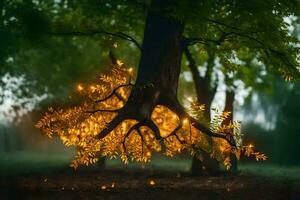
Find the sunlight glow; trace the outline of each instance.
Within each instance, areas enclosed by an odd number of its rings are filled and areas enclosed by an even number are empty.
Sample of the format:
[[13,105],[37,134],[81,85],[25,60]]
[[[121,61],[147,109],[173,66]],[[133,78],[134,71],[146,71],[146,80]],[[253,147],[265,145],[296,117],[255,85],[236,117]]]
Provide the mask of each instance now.
[[77,90],[80,91],[82,91],[84,89],[82,85],[80,84],[77,85]]

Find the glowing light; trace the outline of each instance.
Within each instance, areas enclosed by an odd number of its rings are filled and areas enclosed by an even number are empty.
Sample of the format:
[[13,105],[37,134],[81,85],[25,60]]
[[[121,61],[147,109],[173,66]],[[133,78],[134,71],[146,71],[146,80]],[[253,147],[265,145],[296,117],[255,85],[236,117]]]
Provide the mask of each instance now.
[[156,184],[154,180],[150,180],[149,183],[151,185],[155,185]]
[[129,68],[128,70],[131,74],[133,72],[133,68]]
[[188,97],[187,100],[191,102],[193,101],[193,98],[192,97]]
[[111,187],[111,188],[115,188],[115,182],[112,182]]
[[84,89],[82,85],[78,84],[77,89],[78,91],[82,91]]
[[223,146],[220,146],[220,150],[222,153],[226,150],[225,149]]
[[102,185],[101,188],[101,190],[103,190],[107,189],[107,186],[106,185]]
[[121,60],[117,59],[117,61],[116,61],[118,66],[120,66],[124,64]]
[[177,115],[174,114],[173,117],[175,120],[177,117]]
[[124,131],[127,127],[127,125],[124,121],[122,124],[122,128]]
[[183,121],[183,125],[184,124],[188,123],[188,119],[184,119]]
[[253,148],[255,146],[251,144],[248,145],[249,148]]
[[96,89],[96,87],[92,85],[91,87],[90,85],[90,89],[93,91],[97,90]]

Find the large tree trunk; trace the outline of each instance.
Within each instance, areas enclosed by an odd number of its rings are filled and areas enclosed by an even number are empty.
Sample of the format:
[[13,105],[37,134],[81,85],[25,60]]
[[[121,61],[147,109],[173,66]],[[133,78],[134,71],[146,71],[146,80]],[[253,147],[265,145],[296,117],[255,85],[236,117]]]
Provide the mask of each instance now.
[[181,38],[183,30],[183,23],[167,15],[158,9],[166,5],[170,6],[174,5],[177,1],[152,0],[152,8],[149,12],[146,21],[142,50],[136,82],[128,99],[123,109],[119,111],[118,116],[111,121],[109,126],[105,129],[102,132],[99,136],[101,138],[105,137],[115,127],[125,119],[134,119],[142,123],[141,125],[147,126],[153,130],[158,138],[160,137],[158,127],[151,121],[151,114],[156,105],[164,105],[168,107],[172,110],[176,110],[177,114],[182,115],[184,112],[179,105],[177,97],[178,80],[179,78],[181,64],[182,50]]
[[[158,97],[163,96],[173,99],[177,99],[177,90],[180,71],[182,52],[181,41],[181,37],[183,29],[183,24],[176,20],[163,15],[163,13],[153,11],[148,14],[144,35],[144,39],[142,47],[142,53],[140,61],[136,84],[142,86],[146,86],[147,89],[151,94],[139,98],[139,102],[146,102],[150,100],[156,105],[157,103]],[[161,5],[163,1],[156,0],[153,4],[157,6]],[[134,90],[130,98],[135,98],[136,92],[140,90]]]

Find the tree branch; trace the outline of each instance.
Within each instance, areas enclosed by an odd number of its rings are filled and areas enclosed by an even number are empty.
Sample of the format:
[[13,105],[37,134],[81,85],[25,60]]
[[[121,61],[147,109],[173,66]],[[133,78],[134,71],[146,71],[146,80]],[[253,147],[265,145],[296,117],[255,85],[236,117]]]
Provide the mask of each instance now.
[[[184,51],[185,54],[188,62],[188,65],[191,71],[195,86],[197,97],[199,102],[202,103],[206,104],[208,103],[200,100],[204,98],[202,98],[201,97],[202,94],[202,97],[205,95],[209,99],[208,102],[211,102],[215,95],[217,90],[217,85],[211,88],[210,83],[211,82],[210,78],[212,69],[208,69],[214,67],[208,62],[212,62],[214,61],[214,57],[211,61],[209,60],[208,61],[207,68],[205,77],[201,77],[195,61],[190,52],[187,46],[185,46]],[[212,59],[210,57],[213,55],[209,55],[209,59]]]
[[184,119],[188,119],[189,121],[192,125],[193,126],[203,133],[211,137],[220,138],[224,139],[231,145],[235,147],[236,145],[234,138],[229,134],[220,133],[216,133],[214,132],[209,128],[199,122],[188,114],[184,109],[179,103],[178,101],[170,100],[172,101],[163,102],[162,100],[162,105],[164,105],[170,109],[172,111],[177,114],[180,118]]
[[214,19],[209,19],[211,18],[204,17],[203,19],[212,23],[220,25],[234,30],[242,31],[243,30],[234,26],[229,25],[223,22],[218,21]]
[[117,112],[121,110],[122,109],[109,110],[111,109],[98,109],[94,110],[90,110],[86,111],[86,113],[93,114],[97,113],[98,112]]
[[185,38],[185,42],[186,46],[188,46],[198,44],[198,43],[207,45],[208,44],[213,43],[219,46],[226,40],[226,37],[232,34],[233,34],[233,32],[229,32],[227,33],[222,31],[221,36],[220,35],[219,39],[212,39],[199,37],[193,38]]
[[188,65],[192,73],[193,78],[196,88],[195,86],[197,94],[201,93],[200,92],[199,87],[196,86],[202,84],[203,84],[203,78],[200,76],[199,71],[195,62],[195,61],[192,56],[190,51],[189,50],[187,46],[184,47],[184,52],[188,61]]
[[141,46],[137,40],[136,40],[131,36],[122,32],[115,32],[117,33],[110,32],[103,30],[88,30],[88,31],[81,32],[83,31],[63,31],[45,32],[44,34],[56,36],[67,36],[65,37],[72,36],[93,36],[102,34],[109,35],[115,37],[117,37],[121,39],[129,41],[135,44],[136,47],[140,50],[141,50]]
[[97,139],[101,139],[105,137],[112,131],[124,120],[125,120],[124,114],[121,110],[117,116],[111,121],[109,122],[107,127],[106,127],[101,131],[100,132],[97,136]]
[[131,86],[135,86],[133,84],[129,83],[128,84],[124,84],[120,85],[113,89],[113,90],[109,95],[102,99],[96,100],[93,102],[98,103],[104,101],[105,101],[110,98],[114,95],[116,95],[114,94],[118,91],[117,90],[123,87]]
[[[126,148],[126,144],[125,143],[128,136],[129,138],[129,134],[130,135],[132,131],[137,130],[138,134],[140,134],[139,128],[142,126],[146,125],[145,124],[141,122],[139,122],[135,124],[131,127],[129,129],[126,133],[123,139],[122,143],[125,153],[127,154]],[[143,143],[143,138],[142,141]],[[141,137],[142,139],[142,136]]]

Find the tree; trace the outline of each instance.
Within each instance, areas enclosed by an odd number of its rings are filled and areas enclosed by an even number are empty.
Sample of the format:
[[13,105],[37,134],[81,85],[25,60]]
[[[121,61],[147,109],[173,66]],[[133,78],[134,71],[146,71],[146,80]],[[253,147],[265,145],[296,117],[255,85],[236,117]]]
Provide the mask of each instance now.
[[[214,80],[212,77],[214,71],[222,72],[225,78],[225,82],[227,87],[226,94],[225,111],[233,113],[233,109],[232,105],[234,100],[233,96],[237,80],[242,81],[245,87],[249,89],[251,88],[250,93],[255,90],[264,91],[269,91],[272,87],[273,77],[272,79],[273,71],[265,69],[265,64],[261,62],[257,62],[257,54],[252,54],[254,53],[241,48],[229,55],[230,58],[224,60],[224,52],[220,52],[219,46],[223,45],[226,42],[223,37],[227,37],[227,33],[221,30],[222,34],[217,41],[203,38],[191,39],[195,42],[199,42],[203,46],[198,46],[191,50],[187,48],[184,50],[195,85],[195,89],[198,101],[206,105],[207,106],[206,113],[206,117],[210,122],[210,109],[212,101],[216,93],[218,82],[218,77]],[[203,162],[197,159],[193,159],[192,170],[194,172],[200,172],[202,168],[205,169],[206,173],[215,174],[219,173],[218,164],[216,161],[215,163],[206,155]],[[198,66],[206,71],[201,76],[198,68]],[[291,21],[289,24],[294,22],[296,18],[290,17],[286,21]],[[227,24],[218,24],[220,29]],[[291,35],[292,33],[297,39],[297,35],[289,31]],[[233,26],[228,28],[234,29],[238,27]],[[293,28],[291,29],[294,31],[297,29]],[[221,63],[221,67],[217,66]]]
[[[142,7],[142,11],[148,10],[146,19],[138,73],[135,83],[131,83],[132,75],[119,61],[120,66],[109,75],[102,77],[100,83],[89,87],[92,93],[87,94],[87,103],[83,105],[63,111],[54,111],[50,108],[50,114],[46,114],[38,125],[48,134],[56,133],[68,144],[76,145],[78,149],[78,159],[73,166],[95,160],[89,160],[97,151],[104,155],[111,155],[120,154],[125,162],[128,154],[126,146],[127,140],[130,140],[129,156],[138,160],[147,160],[151,154],[150,150],[158,150],[162,147],[167,147],[166,151],[169,155],[187,148],[192,154],[199,153],[199,149],[203,149],[229,166],[227,159],[230,153],[234,153],[238,156],[242,148],[237,148],[232,134],[228,133],[236,126],[231,125],[221,126],[217,123],[212,123],[211,128],[207,123],[202,123],[195,116],[191,116],[180,104],[177,98],[177,88],[183,50],[187,45],[211,43],[217,47],[217,53],[225,67],[236,67],[231,64],[230,59],[237,53],[245,53],[253,55],[269,69],[282,74],[288,78],[299,79],[299,73],[297,60],[298,50],[293,44],[298,42],[288,34],[283,20],[283,16],[298,15],[299,2],[290,1],[273,1],[263,2],[255,0],[248,2],[233,1],[211,2],[167,1],[153,0],[150,4],[137,1],[130,2],[124,1],[109,1],[104,5],[108,8],[115,8],[119,13],[137,14],[133,8]],[[120,32],[114,33],[97,29],[93,30],[95,23],[87,23],[79,30],[66,30],[68,26],[62,30],[60,25],[43,32],[48,35],[63,36],[75,35],[75,36],[107,34],[125,39],[138,44],[133,38]],[[97,3],[93,1],[81,9],[90,11],[88,21],[94,17]],[[246,155],[255,155],[259,158],[265,159],[264,155],[254,153],[249,145],[246,149]],[[218,146],[210,144],[203,135],[207,135],[217,141]],[[203,107],[193,102],[192,107],[199,111]],[[92,126],[97,127],[92,134],[89,130]],[[145,151],[143,139],[148,136],[145,141],[147,147]],[[163,137],[165,125],[168,134]],[[227,117],[222,115],[218,117],[222,120]],[[241,25],[235,28],[236,21]],[[135,18],[134,22],[125,24],[137,24]],[[82,90],[83,88],[80,84],[77,89]],[[104,25],[109,25],[109,23],[104,20]],[[112,82],[112,77],[119,79]],[[172,116],[175,121],[172,126]],[[63,1],[68,4],[73,2]],[[114,19],[119,20],[118,16]]]
[[277,121],[276,125],[276,129],[277,140],[282,142],[278,146],[282,147],[276,149],[276,161],[283,165],[299,165],[300,161],[296,155],[299,151],[299,147],[296,142],[299,138],[299,127],[297,126],[297,122],[299,119],[299,113],[294,111],[299,109],[299,101],[300,97],[299,92],[299,83],[292,86],[289,92],[285,97],[282,102],[280,106],[280,114]]

